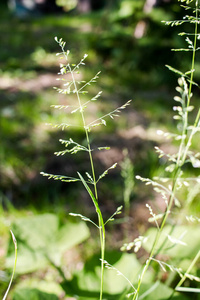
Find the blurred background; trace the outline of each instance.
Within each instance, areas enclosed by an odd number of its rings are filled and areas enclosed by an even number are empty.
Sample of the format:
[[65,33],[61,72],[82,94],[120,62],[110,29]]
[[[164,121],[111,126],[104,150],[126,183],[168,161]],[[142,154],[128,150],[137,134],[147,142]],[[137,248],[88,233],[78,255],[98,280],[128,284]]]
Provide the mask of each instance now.
[[[77,63],[87,53],[86,66],[80,71],[84,80],[90,79],[100,70],[100,78],[90,89],[88,97],[92,97],[100,91],[104,91],[98,103],[90,108],[89,113],[98,117],[122,105],[132,98],[131,104],[117,119],[108,121],[107,126],[99,127],[91,133],[92,146],[110,146],[111,150],[107,152],[102,151],[93,155],[98,175],[117,161],[118,165],[99,185],[99,196],[102,210],[106,220],[121,204],[126,207],[121,219],[108,227],[108,245],[111,250],[118,249],[122,246],[124,240],[130,241],[138,235],[144,233],[147,227],[148,212],[144,207],[146,202],[155,199],[156,207],[162,211],[160,203],[151,190],[143,186],[134,179],[136,174],[151,178],[160,174],[163,162],[159,161],[153,147],[160,144],[165,150],[173,150],[176,145],[172,145],[156,135],[157,129],[173,131],[177,125],[172,118],[173,97],[176,93],[177,77],[166,68],[166,63],[185,72],[190,69],[191,53],[180,53],[172,52],[170,48],[185,47],[184,39],[177,35],[180,29],[166,26],[161,20],[181,19],[184,12],[177,1],[173,0],[46,0],[1,0],[0,7],[0,150],[0,200],[1,204],[0,231],[0,257],[1,267],[0,282],[1,296],[5,291],[13,261],[13,245],[9,235],[9,230],[12,226],[20,245],[18,268],[16,282],[9,297],[16,300],[31,298],[30,291],[38,287],[38,279],[45,284],[40,289],[44,296],[35,293],[35,299],[44,299],[47,292],[61,299],[77,299],[65,298],[58,279],[62,270],[66,279],[71,276],[70,269],[77,269],[84,260],[99,251],[95,227],[91,229],[69,216],[69,212],[81,213],[95,220],[95,211],[86,192],[79,184],[53,181],[41,176],[40,172],[76,176],[76,171],[83,172],[89,169],[87,158],[83,155],[56,157],[53,152],[63,150],[58,140],[72,138],[76,141],[85,141],[84,132],[78,129],[66,130],[56,129],[46,125],[48,123],[60,123],[70,117],[66,112],[53,109],[51,105],[64,105],[71,102],[68,96],[57,93],[53,87],[58,86],[59,61],[55,53],[60,52],[59,45],[54,41],[55,36],[66,41],[66,49],[70,49],[72,62]],[[199,203],[194,201],[189,209],[191,213],[199,210]],[[196,81],[200,76],[199,69],[197,64]],[[73,242],[74,232],[81,232]],[[81,244],[87,238],[86,246]],[[48,247],[50,254],[44,253]],[[54,257],[55,251],[59,257]],[[52,285],[47,285],[48,279]],[[70,239],[72,244],[67,244]]]

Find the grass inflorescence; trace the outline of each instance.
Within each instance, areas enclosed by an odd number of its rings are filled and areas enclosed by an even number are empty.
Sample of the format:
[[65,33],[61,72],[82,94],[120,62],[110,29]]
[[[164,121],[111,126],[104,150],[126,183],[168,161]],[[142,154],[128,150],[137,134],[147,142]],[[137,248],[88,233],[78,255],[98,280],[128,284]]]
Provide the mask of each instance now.
[[[130,104],[130,100],[123,105],[100,117],[89,122],[87,122],[85,115],[85,111],[90,104],[91,103],[98,100],[101,96],[101,92],[99,92],[89,100],[82,99],[87,92],[87,87],[96,82],[100,73],[99,71],[93,78],[86,82],[77,80],[77,76],[80,72],[80,68],[85,65],[85,61],[87,57],[86,53],[77,65],[69,62],[70,51],[65,49],[65,43],[63,39],[54,38],[61,48],[61,52],[57,54],[61,59],[65,59],[65,63],[60,64],[59,80],[64,80],[63,88],[56,88],[59,94],[60,93],[68,95],[72,94],[76,96],[76,101],[73,106],[65,105],[52,105],[56,109],[68,109],[71,114],[80,114],[81,120],[79,124],[64,123],[53,125],[55,127],[65,129],[75,126],[82,128],[85,133],[86,144],[80,144],[71,138],[67,140],[59,140],[65,146],[65,150],[54,153],[58,156],[68,154],[76,154],[81,151],[87,152],[90,165],[90,171],[86,172],[84,175],[77,171],[77,177],[50,174],[42,172],[41,174],[48,177],[50,179],[60,180],[68,183],[80,181],[88,193],[94,205],[98,218],[98,224],[97,224],[88,218],[80,214],[71,213],[72,216],[78,216],[83,220],[91,223],[97,227],[99,231],[101,250],[101,274],[100,299],[102,299],[103,295],[104,260],[105,252],[105,226],[108,222],[113,220],[114,216],[121,213],[122,207],[119,207],[113,215],[106,221],[104,221],[100,207],[97,186],[98,182],[108,174],[108,172],[116,167],[118,163],[115,163],[107,169],[101,174],[97,176],[94,163],[93,156],[93,151],[109,150],[109,147],[98,147],[97,149],[93,149],[90,141],[90,132],[92,128],[101,125],[106,126],[106,119],[109,118],[113,119],[119,116],[122,110],[126,108]],[[66,80],[64,76],[67,76]]]

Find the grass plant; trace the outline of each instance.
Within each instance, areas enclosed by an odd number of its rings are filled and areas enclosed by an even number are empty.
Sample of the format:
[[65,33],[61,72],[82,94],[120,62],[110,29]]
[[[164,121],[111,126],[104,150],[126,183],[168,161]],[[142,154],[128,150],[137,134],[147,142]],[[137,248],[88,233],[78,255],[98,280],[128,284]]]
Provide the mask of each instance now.
[[[54,38],[61,48],[61,52],[57,54],[61,59],[65,59],[65,63],[60,65],[60,74],[62,78],[58,78],[64,81],[64,88],[56,88],[58,92],[66,95],[75,94],[76,98],[76,102],[73,106],[63,105],[54,105],[53,107],[57,109],[68,109],[71,114],[79,113],[81,117],[81,123],[79,124],[73,125],[69,123],[56,124],[55,127],[64,129],[77,126],[83,129],[85,133],[86,143],[84,144],[80,144],[72,139],[66,140],[60,140],[61,144],[65,145],[66,150],[54,153],[58,156],[68,154],[75,154],[81,151],[87,152],[88,154],[91,170],[85,173],[85,177],[77,171],[77,177],[72,177],[60,175],[49,174],[42,172],[41,174],[48,177],[50,179],[60,180],[64,182],[76,182],[78,181],[82,183],[89,195],[94,205],[98,218],[98,224],[97,224],[88,218],[80,214],[71,213],[72,216],[81,217],[82,220],[90,222],[98,228],[101,248],[101,277],[100,294],[99,299],[102,300],[103,296],[104,267],[105,249],[105,225],[112,220],[116,214],[120,214],[122,207],[119,207],[113,215],[106,221],[104,221],[101,210],[98,197],[98,190],[97,185],[100,180],[107,175],[108,171],[116,167],[117,163],[114,164],[97,177],[92,153],[96,150],[103,151],[109,150],[109,147],[99,147],[97,150],[92,148],[90,140],[90,132],[92,128],[101,125],[106,125],[106,118],[110,117],[112,119],[119,116],[119,113],[129,105],[130,101],[126,102],[125,104],[110,112],[98,118],[88,122],[85,117],[85,111],[90,103],[98,100],[101,95],[101,92],[97,93],[94,97],[89,100],[84,100],[84,95],[87,94],[86,88],[97,81],[100,71],[90,80],[86,82],[77,80],[76,78],[80,71],[81,66],[85,65],[86,53],[78,64],[71,64],[69,61],[69,50],[65,51],[65,43],[63,39]],[[65,74],[66,78],[63,77]]]

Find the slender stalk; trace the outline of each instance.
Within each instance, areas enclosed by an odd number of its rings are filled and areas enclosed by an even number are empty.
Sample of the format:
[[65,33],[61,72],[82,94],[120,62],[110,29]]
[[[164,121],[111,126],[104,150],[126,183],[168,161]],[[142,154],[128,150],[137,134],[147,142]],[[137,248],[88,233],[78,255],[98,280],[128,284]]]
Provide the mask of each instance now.
[[[82,176],[78,173],[79,176],[81,180],[92,200],[96,209],[96,211],[98,215],[99,220],[99,224],[101,224],[99,227],[100,236],[101,246],[101,260],[104,259],[105,247],[105,226],[101,211],[100,209],[97,201],[91,190]],[[101,266],[101,284],[100,295],[100,299],[102,299],[103,293],[103,285],[104,265],[104,261],[102,261]],[[103,266],[102,264],[103,262]]]
[[12,231],[10,229],[10,231],[13,241],[15,249],[15,256],[14,265],[10,281],[7,289],[5,294],[3,298],[3,300],[6,300],[8,294],[12,284],[14,277],[16,268],[17,260],[17,242],[14,235]]
[[[91,148],[88,130],[86,126],[86,123],[82,107],[80,96],[77,87],[73,72],[71,69],[70,65],[69,66],[68,64],[72,79],[74,86],[80,109],[83,125],[85,132],[87,143],[91,168],[94,188],[94,192],[96,200],[98,203],[98,198],[97,183],[95,173],[94,165]],[[100,210],[98,210],[97,215],[98,213],[99,233],[100,237],[101,253],[101,277],[100,294],[100,298],[98,299],[102,300],[103,295],[103,291],[104,271],[104,264],[103,262],[105,258],[105,230],[103,218]]]
[[103,294],[103,289],[104,277],[104,273],[105,265],[104,267],[105,253],[105,231],[104,222],[101,223],[101,220],[99,215],[98,214],[99,219],[99,223],[101,224],[99,232],[100,233],[101,249],[101,283],[100,296],[100,300],[102,300]]

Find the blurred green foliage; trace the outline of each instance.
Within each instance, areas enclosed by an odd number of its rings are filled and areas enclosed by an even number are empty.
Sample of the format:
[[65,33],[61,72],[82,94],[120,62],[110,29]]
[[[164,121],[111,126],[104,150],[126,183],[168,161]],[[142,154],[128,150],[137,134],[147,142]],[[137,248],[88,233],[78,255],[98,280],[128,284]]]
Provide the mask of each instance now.
[[[158,91],[164,87],[168,88],[167,84],[174,82],[168,71],[163,67],[164,62],[171,64],[170,58],[175,61],[174,55],[169,56],[169,49],[176,44],[176,34],[159,22],[165,17],[171,19],[178,8],[177,4],[166,5],[152,10],[151,14],[145,16],[142,10],[144,1],[119,1],[117,6],[108,1],[104,10],[84,15],[78,15],[74,12],[60,15],[51,15],[22,19],[18,19],[14,16],[2,5],[1,14],[1,42],[2,46],[0,50],[1,86],[1,129],[0,133],[1,137],[0,158],[1,162],[0,171],[2,190],[6,195],[16,191],[14,202],[19,204],[18,198],[23,195],[23,205],[31,201],[31,193],[27,193],[33,184],[36,193],[35,181],[43,181],[39,177],[39,172],[47,167],[47,157],[52,157],[52,153],[56,148],[57,140],[53,138],[56,133],[46,130],[44,124],[50,122],[54,117],[54,112],[49,108],[54,102],[56,95],[52,88],[56,83],[56,74],[58,70],[55,54],[58,50],[56,45],[53,41],[54,35],[62,36],[67,42],[67,46],[78,60],[83,52],[90,54],[87,63],[93,74],[101,69],[103,75],[98,85],[106,92],[102,104],[107,105],[109,99],[110,105],[117,106],[121,99],[134,98],[134,107],[144,115],[148,113],[147,120],[153,116],[154,121],[159,120],[161,111],[168,107],[169,99],[163,103],[163,93]],[[134,28],[142,18],[147,22],[147,31],[144,37],[140,39],[134,38]],[[161,88],[151,97],[151,90],[157,88],[160,84]],[[147,91],[147,96],[141,94],[141,89]],[[147,155],[144,163],[150,160]],[[115,129],[108,126],[107,131]],[[129,126],[126,120],[124,126]],[[55,75],[53,77],[41,75]],[[175,67],[179,67],[177,62]]]

